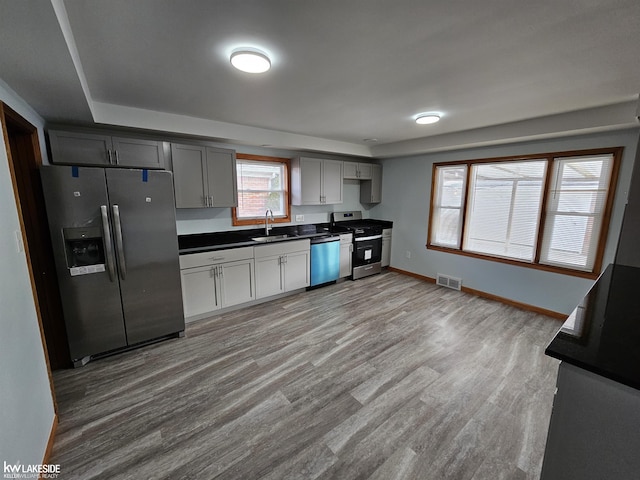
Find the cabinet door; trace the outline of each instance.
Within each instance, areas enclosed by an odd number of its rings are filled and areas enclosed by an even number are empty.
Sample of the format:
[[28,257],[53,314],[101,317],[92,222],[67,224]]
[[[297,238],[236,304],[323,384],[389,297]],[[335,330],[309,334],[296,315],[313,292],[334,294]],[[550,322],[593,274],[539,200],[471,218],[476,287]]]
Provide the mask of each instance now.
[[206,152],[207,185],[210,201],[209,205],[213,207],[233,207],[237,206],[236,164],[235,153],[231,150],[226,150],[207,147]]
[[346,277],[352,274],[352,250],[353,246],[351,242],[346,244],[340,244],[340,278]]
[[323,160],[323,203],[328,204],[338,204],[343,203],[343,162],[331,160]]
[[299,251],[301,252],[289,253],[284,256],[284,279],[285,291],[289,291],[301,288],[304,288],[310,285],[310,251]]
[[221,303],[223,307],[228,307],[250,301],[255,299],[253,283],[253,268],[254,264],[253,259],[226,263],[218,266],[219,278],[219,283],[221,287]]
[[210,312],[220,308],[219,302],[216,302],[215,267],[211,266],[205,266],[181,270],[182,291],[184,312],[185,318]]
[[358,178],[361,180],[368,180],[372,178],[372,170],[373,164],[363,163],[359,163],[358,166]]
[[346,179],[358,179],[358,163],[354,162],[344,162],[343,165],[344,172],[343,173],[343,178]]
[[386,236],[383,229],[382,243],[381,258],[381,267],[385,267],[390,265],[391,245],[391,232]]
[[382,199],[382,167],[379,165],[372,165],[371,188],[371,193],[370,197],[371,199],[371,203],[380,203]]
[[370,203],[380,203],[382,198],[382,167],[379,165],[372,165],[372,175],[371,180],[362,181],[360,188],[360,202],[365,204]]
[[321,187],[322,183],[322,159],[308,158],[300,158],[300,191],[301,205],[318,205],[322,203],[322,191]]
[[263,298],[285,292],[281,265],[282,257],[278,255],[269,257],[255,258],[255,276],[256,298]]
[[94,134],[59,131],[54,131],[50,130],[48,133],[50,142],[51,152],[51,161],[56,164],[87,165],[103,166],[112,164],[114,160],[112,153],[112,144],[110,136]]
[[162,142],[149,140],[120,137],[113,137],[112,140],[114,161],[116,165],[130,167],[161,169],[165,169],[165,160]]
[[186,145],[172,144],[171,146],[176,208],[201,208],[207,206],[207,195],[204,180],[206,173],[206,160],[204,147]]

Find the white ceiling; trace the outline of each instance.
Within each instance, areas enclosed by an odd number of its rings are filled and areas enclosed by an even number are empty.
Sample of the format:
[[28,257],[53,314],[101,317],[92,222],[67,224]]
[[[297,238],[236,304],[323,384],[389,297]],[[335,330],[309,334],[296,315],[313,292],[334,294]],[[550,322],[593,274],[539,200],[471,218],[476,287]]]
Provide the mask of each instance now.
[[[640,86],[640,0],[487,0],[481,1],[389,0],[0,0],[0,78],[47,120],[59,122],[100,123],[201,135],[240,143],[368,156],[387,157],[490,143],[637,126],[636,111]],[[228,60],[229,51],[241,45],[258,47],[272,55],[272,70],[256,77],[233,70]],[[442,111],[441,123],[419,127],[412,118],[424,111]]]

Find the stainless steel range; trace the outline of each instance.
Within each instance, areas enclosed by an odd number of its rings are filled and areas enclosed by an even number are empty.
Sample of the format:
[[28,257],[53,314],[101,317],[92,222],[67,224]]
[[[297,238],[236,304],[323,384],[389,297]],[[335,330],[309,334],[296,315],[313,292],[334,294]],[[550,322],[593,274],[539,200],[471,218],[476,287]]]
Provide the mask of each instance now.
[[332,230],[336,232],[351,232],[353,235],[352,279],[354,280],[381,272],[382,230],[382,226],[370,223],[362,219],[362,211],[350,211],[348,212],[332,212],[331,221]]

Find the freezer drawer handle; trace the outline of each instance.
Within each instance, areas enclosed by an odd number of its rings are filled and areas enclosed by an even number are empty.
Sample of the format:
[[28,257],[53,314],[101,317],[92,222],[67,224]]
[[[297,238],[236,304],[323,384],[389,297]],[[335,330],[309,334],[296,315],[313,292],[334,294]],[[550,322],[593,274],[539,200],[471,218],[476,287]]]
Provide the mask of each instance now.
[[106,259],[107,267],[111,283],[115,281],[115,272],[113,252],[112,245],[112,239],[109,225],[108,214],[106,205],[101,205],[100,209],[101,213],[103,230],[104,236],[104,243],[106,250]]
[[112,207],[113,211],[116,246],[119,270],[121,279],[124,280],[126,279],[126,264],[123,245],[123,240],[121,223],[120,218],[119,206],[114,204]]

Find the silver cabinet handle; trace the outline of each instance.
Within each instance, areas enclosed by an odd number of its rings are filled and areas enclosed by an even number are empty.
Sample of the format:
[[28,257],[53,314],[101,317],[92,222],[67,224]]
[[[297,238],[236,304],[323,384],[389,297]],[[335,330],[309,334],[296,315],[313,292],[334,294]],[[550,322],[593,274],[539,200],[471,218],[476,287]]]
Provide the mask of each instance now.
[[109,148],[107,151],[108,155],[108,162],[109,164],[113,164],[112,156],[112,152]]
[[121,222],[120,217],[119,206],[114,204],[112,207],[113,212],[114,224],[114,229],[116,244],[117,255],[118,263],[120,274],[120,278],[125,281],[126,277],[126,262],[124,252],[123,240]]
[[209,197],[207,196],[203,196],[203,202],[206,207],[208,207],[209,206],[208,201],[209,201]]
[[112,244],[112,240],[109,223],[107,207],[106,205],[101,205],[100,210],[101,214],[103,231],[104,237],[103,239],[106,251],[106,258],[107,268],[111,282],[114,282],[115,278],[115,269]]
[[114,150],[115,154],[115,164],[118,165],[119,165],[119,154],[117,150]]
[[218,266],[217,268],[218,270],[218,274],[220,278],[223,278],[224,277],[223,272],[223,268],[222,266]]
[[209,206],[212,207],[214,206],[213,196],[208,197],[210,198],[210,202]]

